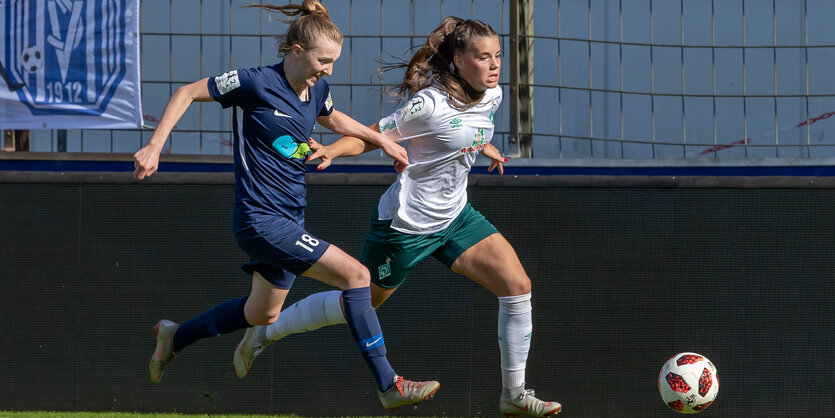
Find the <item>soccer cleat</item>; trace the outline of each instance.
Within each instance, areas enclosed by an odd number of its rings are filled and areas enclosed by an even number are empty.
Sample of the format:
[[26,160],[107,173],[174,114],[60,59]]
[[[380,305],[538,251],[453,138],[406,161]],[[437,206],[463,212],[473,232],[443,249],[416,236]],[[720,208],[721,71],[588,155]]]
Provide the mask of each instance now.
[[440,385],[437,381],[418,382],[410,381],[405,379],[401,376],[395,375],[394,380],[394,385],[385,392],[378,392],[379,397],[384,407],[392,411],[397,409],[405,405],[417,404],[432,397],[437,391]]
[[517,397],[510,397],[508,393],[507,389],[503,389],[500,408],[504,417],[528,416],[541,417],[555,415],[561,412],[562,406],[556,402],[546,402],[535,398],[533,390],[523,388],[522,392]]
[[233,358],[233,366],[237,377],[242,378],[246,376],[254,360],[272,341],[266,338],[266,326],[255,326],[247,329],[245,334],[235,350]]
[[157,342],[155,351],[150,360],[149,366],[151,381],[156,384],[161,381],[165,366],[171,361],[176,354],[172,349],[173,337],[180,324],[164,319],[158,322],[153,328],[155,337]]

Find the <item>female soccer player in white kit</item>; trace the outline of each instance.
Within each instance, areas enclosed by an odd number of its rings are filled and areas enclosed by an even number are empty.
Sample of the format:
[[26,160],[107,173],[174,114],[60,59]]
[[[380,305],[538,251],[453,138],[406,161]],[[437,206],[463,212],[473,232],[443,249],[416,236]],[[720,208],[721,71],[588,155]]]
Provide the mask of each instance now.
[[[498,85],[500,65],[500,45],[497,34],[490,26],[478,21],[448,17],[429,36],[426,43],[411,59],[399,89],[401,96],[411,96],[406,105],[372,126],[389,138],[405,144],[409,158],[409,167],[398,166],[398,178],[384,194],[372,216],[371,224],[360,259],[372,274],[372,304],[377,308],[402,284],[411,269],[430,254],[454,270],[477,282],[499,298],[498,328],[503,386],[500,402],[501,412],[506,415],[548,416],[560,413],[560,403],[540,401],[525,385],[525,370],[532,332],[531,309],[531,283],[513,248],[495,228],[467,202],[467,177],[479,151],[491,159],[490,171],[497,167],[501,173],[506,160],[491,143],[494,127],[493,118],[503,97]],[[338,290],[313,295],[285,310],[273,325],[249,329],[235,352],[234,361],[237,376],[245,376],[254,359],[269,343],[290,334],[344,322]],[[320,169],[327,167],[335,157],[356,155],[376,148],[355,137],[343,137],[329,147],[311,143],[316,152],[309,159],[322,158]]]

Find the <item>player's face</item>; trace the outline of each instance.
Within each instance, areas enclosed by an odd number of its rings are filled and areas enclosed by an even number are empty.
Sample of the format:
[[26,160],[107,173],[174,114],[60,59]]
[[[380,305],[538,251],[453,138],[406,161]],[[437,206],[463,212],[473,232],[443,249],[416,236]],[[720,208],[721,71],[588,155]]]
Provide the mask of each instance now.
[[497,37],[483,37],[475,40],[467,50],[462,53],[457,53],[454,60],[460,76],[474,89],[481,92],[498,85],[501,62],[501,48]]
[[311,88],[320,79],[327,75],[329,77],[332,73],[334,64],[341,54],[342,45],[330,39],[324,39],[319,41],[312,47],[307,49],[299,47],[293,49],[293,53],[296,59],[296,82]]

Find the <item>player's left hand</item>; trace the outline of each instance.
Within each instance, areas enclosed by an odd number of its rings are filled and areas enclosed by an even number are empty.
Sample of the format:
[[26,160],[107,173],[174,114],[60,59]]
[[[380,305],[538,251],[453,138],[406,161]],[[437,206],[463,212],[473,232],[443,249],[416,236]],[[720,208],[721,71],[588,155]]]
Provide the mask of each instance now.
[[[397,163],[404,168],[409,165],[409,160],[407,152],[405,148],[395,142],[388,139],[385,139],[379,146],[384,153],[395,160],[395,163]],[[395,165],[395,169],[397,170],[398,165]],[[399,172],[403,170],[397,171]]]
[[326,168],[332,164],[333,158],[329,151],[328,147],[319,143],[310,137],[308,140],[308,144],[310,148],[313,153],[307,158],[307,161],[311,161],[317,159],[321,159],[321,163],[317,166],[317,170],[322,170]]
[[498,168],[499,174],[503,176],[503,164],[509,161],[509,159],[502,156],[500,152],[496,147],[489,143],[488,142],[482,151],[482,155],[483,155],[491,160],[491,163],[488,169],[488,172],[492,172],[494,169]]

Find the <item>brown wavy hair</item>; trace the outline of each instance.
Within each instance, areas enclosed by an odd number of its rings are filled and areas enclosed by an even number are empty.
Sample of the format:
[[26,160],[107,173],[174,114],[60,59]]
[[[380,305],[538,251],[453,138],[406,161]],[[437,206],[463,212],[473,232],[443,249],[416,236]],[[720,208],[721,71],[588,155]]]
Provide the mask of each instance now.
[[385,91],[401,100],[405,100],[421,90],[437,82],[452,100],[452,105],[459,110],[465,110],[480,102],[484,94],[473,89],[458,73],[453,61],[455,54],[464,52],[478,39],[485,37],[498,37],[497,32],[489,25],[478,20],[466,20],[452,16],[444,19],[440,25],[428,35],[426,42],[414,54],[408,63],[404,62],[385,64],[378,69],[378,77],[382,79],[382,72],[397,69],[406,68],[403,80],[398,84],[386,86]]
[[[324,37],[332,40],[341,45],[343,41],[343,35],[340,29],[330,20],[328,9],[317,0],[304,0],[301,5],[291,4],[280,6],[265,4],[257,4],[251,3],[242,7],[263,9],[269,12],[277,11],[289,18],[279,20],[290,25],[287,33],[277,38],[279,42],[278,51],[278,56],[283,57],[289,52],[294,44],[298,44],[306,49],[314,47],[319,39]],[[297,15],[297,19],[288,19]]]

